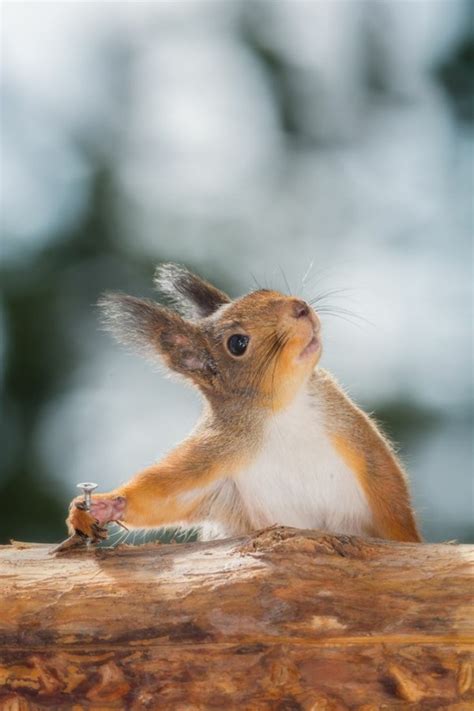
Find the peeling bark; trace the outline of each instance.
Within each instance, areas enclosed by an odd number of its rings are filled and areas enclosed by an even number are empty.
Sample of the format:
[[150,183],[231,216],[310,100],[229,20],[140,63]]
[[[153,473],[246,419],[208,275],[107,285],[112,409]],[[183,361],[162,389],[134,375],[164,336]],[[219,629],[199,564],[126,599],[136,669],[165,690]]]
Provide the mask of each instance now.
[[204,543],[85,550],[58,557],[49,556],[50,546],[0,547],[0,709],[11,711],[38,709],[91,709],[172,710],[325,711],[395,709],[473,709],[474,696],[472,686],[472,546],[395,543],[275,527],[243,538]]

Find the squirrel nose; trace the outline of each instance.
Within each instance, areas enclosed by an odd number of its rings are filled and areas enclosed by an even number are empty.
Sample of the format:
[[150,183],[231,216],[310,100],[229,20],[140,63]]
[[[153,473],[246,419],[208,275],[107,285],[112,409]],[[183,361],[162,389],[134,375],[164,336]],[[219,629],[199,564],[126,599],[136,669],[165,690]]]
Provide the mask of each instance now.
[[304,301],[295,301],[293,305],[293,314],[295,318],[300,318],[308,316],[310,312],[309,307]]

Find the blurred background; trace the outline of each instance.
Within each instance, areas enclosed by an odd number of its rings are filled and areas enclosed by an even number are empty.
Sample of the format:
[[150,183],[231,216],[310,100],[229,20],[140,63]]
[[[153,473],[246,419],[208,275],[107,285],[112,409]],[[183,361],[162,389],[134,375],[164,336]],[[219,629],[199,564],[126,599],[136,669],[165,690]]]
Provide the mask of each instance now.
[[118,289],[150,297],[154,266],[163,260],[182,262],[235,296],[254,288],[256,283],[310,297],[329,292],[325,298],[323,365],[332,371],[357,402],[374,413],[398,446],[410,476],[423,531],[428,540],[473,540],[472,322],[473,134],[473,4],[465,0],[207,1],[164,0],[160,2],[2,3],[1,144],[0,380],[1,398],[0,539],[51,541],[63,539],[66,508],[78,481],[93,480],[106,492],[160,456],[188,432],[200,411],[199,397],[123,351],[99,330],[95,303],[102,290]]

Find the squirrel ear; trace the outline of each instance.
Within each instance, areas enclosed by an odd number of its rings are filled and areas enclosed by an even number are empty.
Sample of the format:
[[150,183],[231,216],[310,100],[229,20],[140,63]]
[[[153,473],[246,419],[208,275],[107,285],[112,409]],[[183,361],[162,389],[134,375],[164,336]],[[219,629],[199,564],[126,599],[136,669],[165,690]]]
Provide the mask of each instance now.
[[202,279],[193,274],[184,267],[174,264],[164,264],[157,268],[155,276],[155,284],[160,291],[171,298],[179,312],[188,318],[195,319],[203,318],[212,314],[223,304],[230,303],[231,299],[226,294]]
[[98,305],[101,310],[104,328],[111,332],[120,342],[138,349],[145,355],[160,356],[170,368],[184,375],[201,374],[201,380],[216,374],[216,366],[209,352],[205,338],[198,326],[184,319],[176,313],[148,299],[142,299],[119,293],[106,293],[99,300]]

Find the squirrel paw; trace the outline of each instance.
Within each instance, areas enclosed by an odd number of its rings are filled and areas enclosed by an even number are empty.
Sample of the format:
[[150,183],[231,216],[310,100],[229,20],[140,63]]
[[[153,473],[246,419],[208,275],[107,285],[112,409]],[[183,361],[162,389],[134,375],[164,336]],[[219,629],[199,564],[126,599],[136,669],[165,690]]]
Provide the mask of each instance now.
[[84,539],[90,539],[94,544],[107,538],[107,529],[101,525],[91,511],[87,511],[83,501],[75,501],[71,506],[70,513],[67,522],[69,531]]
[[90,513],[91,515],[97,522],[101,526],[112,521],[116,521],[121,519],[124,513],[126,506],[126,499],[122,496],[114,496],[116,497],[93,498],[91,502]]
[[94,542],[98,542],[107,538],[107,531],[104,526],[111,521],[115,521],[120,519],[125,511],[126,501],[124,497],[120,496],[106,498],[93,498],[89,510],[87,510],[83,499],[76,499],[72,502],[67,523],[70,533],[75,533],[84,538],[88,538]]

